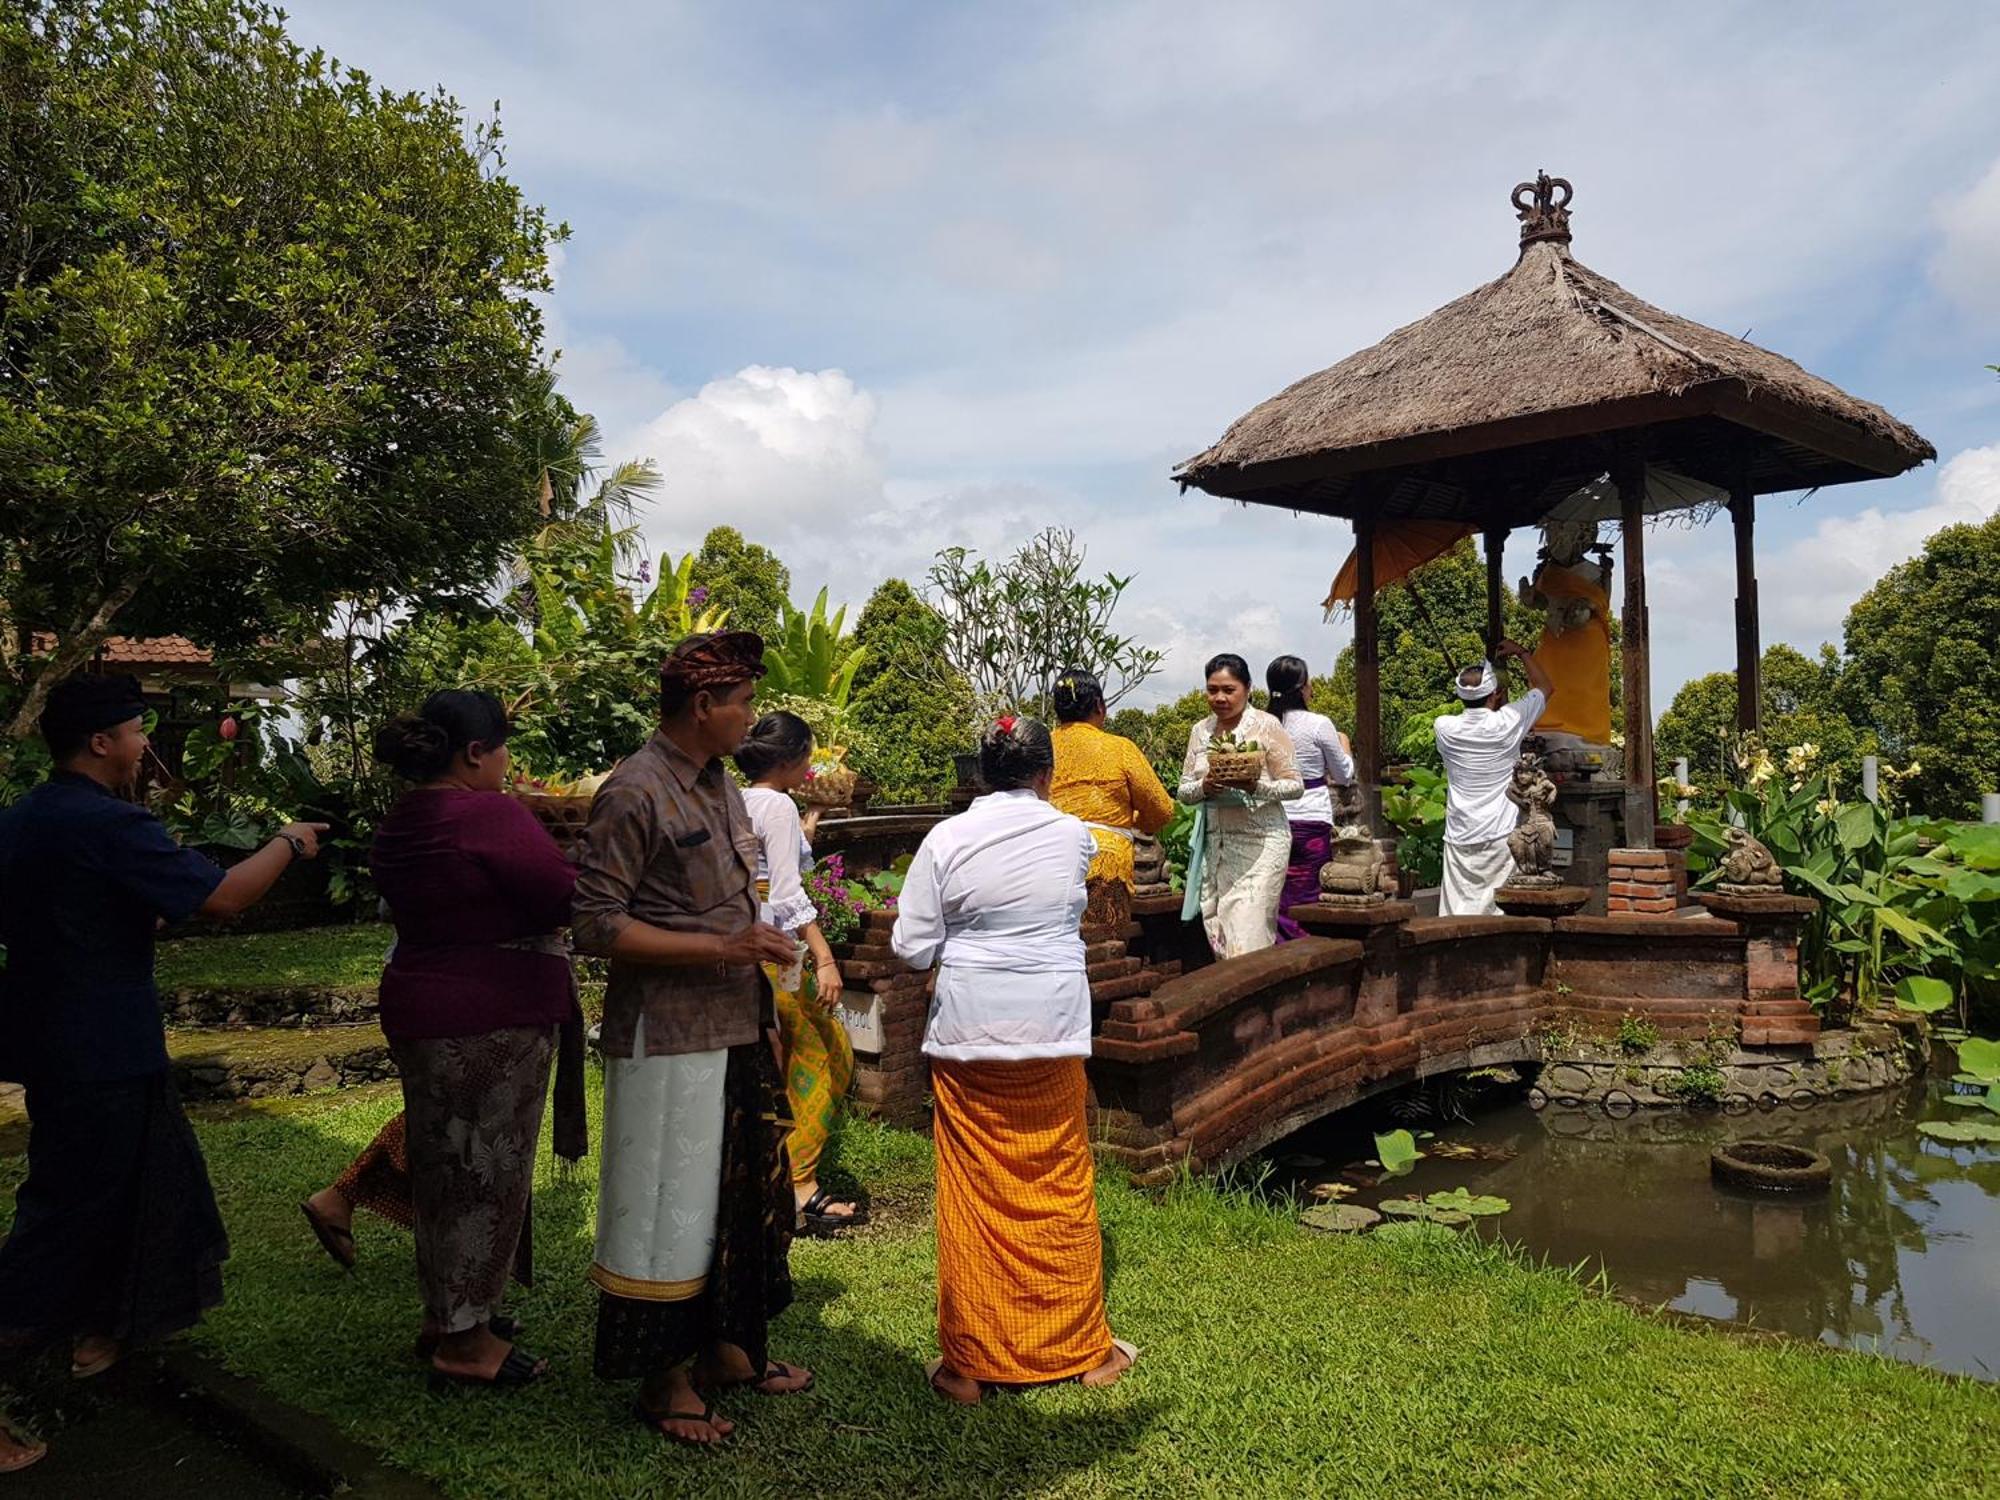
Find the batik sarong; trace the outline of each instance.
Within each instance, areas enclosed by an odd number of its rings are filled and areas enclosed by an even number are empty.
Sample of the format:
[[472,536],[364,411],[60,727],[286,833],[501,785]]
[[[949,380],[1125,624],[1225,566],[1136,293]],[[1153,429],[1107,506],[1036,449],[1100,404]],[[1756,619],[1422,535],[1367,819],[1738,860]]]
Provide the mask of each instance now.
[[1283,914],[1291,907],[1316,904],[1320,898],[1319,871],[1332,858],[1331,824],[1317,822],[1294,822],[1290,824],[1291,834],[1290,858],[1280,899],[1277,929],[1280,941],[1289,941],[1306,936],[1304,928]]
[[134,1347],[187,1328],[222,1300],[221,1267],[230,1250],[198,1143],[182,1111],[170,1073],[130,1080],[29,1085],[25,1099],[30,1119],[27,1178],[17,1191],[12,1231],[0,1249],[0,1339],[13,1346],[97,1334]]
[[820,1159],[837,1123],[839,1106],[852,1080],[855,1066],[851,1040],[840,1017],[818,999],[815,976],[795,965],[785,971],[766,964],[765,973],[772,986],[776,1022],[784,1061],[784,1084],[792,1125],[785,1142],[792,1182],[804,1183],[816,1180]]
[[596,1248],[590,1278],[601,1289],[593,1366],[602,1379],[658,1376],[721,1341],[742,1347],[755,1370],[766,1365],[768,1321],[790,1304],[792,1292],[787,1259],[796,1210],[781,1147],[786,1127],[771,1049],[764,1041],[700,1053],[645,1057],[643,1020],[635,1044],[636,1057],[607,1059]]
[[1094,1194],[1094,1171],[1085,1124],[1086,1071],[1082,1057],[974,1063],[932,1059],[934,1147],[936,1151],[939,1343],[946,1365],[959,1375],[997,1384],[1035,1384],[1074,1378],[1100,1365],[1111,1355],[1112,1337],[1106,1315],[1102,1242]]
[[512,1027],[467,1037],[392,1041],[389,1049],[401,1075],[405,1106],[407,1154],[419,1283],[427,1333],[459,1333],[485,1324],[499,1309],[511,1271],[526,1285],[532,1282],[531,1196],[533,1172],[556,1037],[556,1027]]
[[411,1229],[413,1220],[406,1138],[406,1115],[399,1110],[332,1184],[332,1189],[355,1208],[365,1208],[401,1228]]

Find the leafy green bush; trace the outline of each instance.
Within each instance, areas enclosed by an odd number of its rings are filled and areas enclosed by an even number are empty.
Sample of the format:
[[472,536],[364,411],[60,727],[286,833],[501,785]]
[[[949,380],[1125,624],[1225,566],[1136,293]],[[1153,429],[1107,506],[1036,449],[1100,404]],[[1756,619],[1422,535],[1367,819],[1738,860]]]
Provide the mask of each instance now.
[[1419,886],[1434,886],[1443,879],[1443,836],[1448,786],[1444,773],[1421,765],[1407,767],[1402,783],[1382,788],[1383,817],[1399,832],[1398,855],[1401,868],[1409,873]]

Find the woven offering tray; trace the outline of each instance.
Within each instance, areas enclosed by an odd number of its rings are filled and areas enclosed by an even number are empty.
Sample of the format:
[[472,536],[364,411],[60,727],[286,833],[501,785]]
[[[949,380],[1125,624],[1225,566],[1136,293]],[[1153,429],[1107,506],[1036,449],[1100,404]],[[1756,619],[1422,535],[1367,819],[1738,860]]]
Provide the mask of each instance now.
[[796,789],[796,795],[805,805],[825,808],[850,807],[859,778],[856,772],[843,765],[819,772]]
[[1240,787],[1254,787],[1262,777],[1265,765],[1265,756],[1262,750],[1211,752],[1208,761],[1210,774],[1218,781],[1226,785]]
[[593,799],[590,795],[561,795],[518,791],[511,794],[530,810],[551,836],[565,855],[571,855],[581,840],[588,821]]

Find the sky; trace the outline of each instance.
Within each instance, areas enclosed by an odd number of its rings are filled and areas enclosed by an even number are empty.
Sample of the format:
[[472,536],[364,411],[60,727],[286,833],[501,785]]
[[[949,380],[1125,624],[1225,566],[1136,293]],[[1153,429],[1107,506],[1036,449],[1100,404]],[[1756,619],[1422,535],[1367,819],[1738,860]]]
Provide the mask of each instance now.
[[[1094,568],[1135,575],[1117,623],[1168,653],[1167,669],[1134,703],[1185,692],[1211,652],[1298,653],[1325,671],[1350,635],[1318,608],[1351,540],[1345,523],[1178,493],[1168,474],[1262,399],[1509,269],[1516,249],[1510,188],[1540,168],[1573,180],[1573,254],[1646,300],[1765,345],[1890,410],[1931,439],[1940,461],[1898,479],[1760,500],[1758,534],[1764,639],[1837,644],[1847,605],[1938,528],[2000,506],[2000,276],[2000,8],[1982,0],[1768,6],[1713,3],[1201,4],[674,4],[659,0],[291,0],[291,33],[396,88],[445,88],[482,116],[498,100],[511,178],[571,229],[546,314],[566,393],[603,423],[611,456],[654,458],[667,487],[642,520],[654,551],[684,552],[725,521],[782,555],[802,603],[824,583],[857,609],[884,576],[919,579],[936,549],[961,544],[998,557],[1051,523],[1075,529]],[[1656,529],[1647,543],[1656,709],[1689,677],[1734,666],[1732,546],[1726,522]],[[1509,544],[1509,580],[1533,566],[1532,531]]]

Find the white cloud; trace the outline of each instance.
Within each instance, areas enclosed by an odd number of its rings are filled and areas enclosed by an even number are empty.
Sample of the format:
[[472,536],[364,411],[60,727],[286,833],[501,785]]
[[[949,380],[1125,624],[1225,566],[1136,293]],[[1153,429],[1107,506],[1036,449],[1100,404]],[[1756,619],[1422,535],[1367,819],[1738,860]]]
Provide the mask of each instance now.
[[1938,216],[1942,236],[1930,268],[1935,284],[1968,311],[1986,318],[2000,318],[2000,158],[1996,160],[1980,180],[1969,190],[1945,203]]
[[804,533],[826,539],[883,505],[885,464],[872,436],[877,403],[840,370],[809,371],[753,365],[704,385],[697,394],[672,404],[639,432],[632,451],[655,459],[667,481],[647,520],[648,537],[663,545],[692,546],[711,525],[727,523],[758,539],[778,541]]

